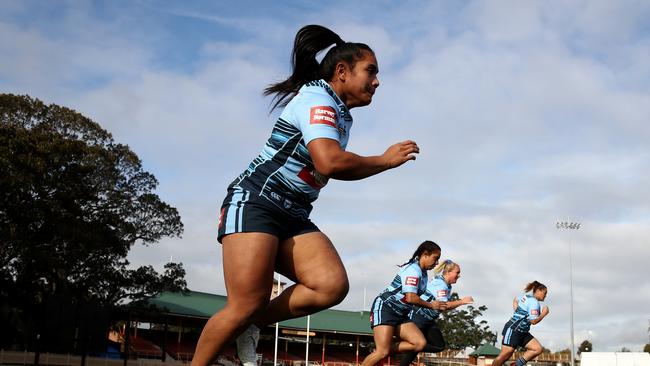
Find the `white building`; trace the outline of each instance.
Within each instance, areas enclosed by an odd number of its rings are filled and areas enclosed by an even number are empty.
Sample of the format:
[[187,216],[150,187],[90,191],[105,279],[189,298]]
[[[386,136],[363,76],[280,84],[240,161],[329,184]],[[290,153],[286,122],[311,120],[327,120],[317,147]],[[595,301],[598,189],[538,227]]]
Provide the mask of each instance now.
[[650,353],[640,352],[581,352],[581,366],[650,366]]

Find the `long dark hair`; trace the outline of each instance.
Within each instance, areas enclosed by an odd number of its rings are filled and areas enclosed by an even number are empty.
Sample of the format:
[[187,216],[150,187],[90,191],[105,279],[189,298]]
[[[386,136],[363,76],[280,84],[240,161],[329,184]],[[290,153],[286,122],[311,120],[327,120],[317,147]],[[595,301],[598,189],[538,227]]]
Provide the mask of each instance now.
[[432,241],[427,240],[421,243],[413,254],[410,260],[399,266],[402,267],[411,263],[415,261],[423,254],[428,253],[441,252],[441,249],[439,245]]
[[[352,69],[358,60],[362,59],[364,50],[373,54],[373,50],[365,44],[359,43],[345,42],[334,32],[325,27],[318,25],[306,25],[297,32],[292,53],[292,74],[284,81],[269,85],[264,91],[264,96],[273,95],[275,102],[272,107],[271,112],[278,106],[285,107],[297,93],[301,86],[308,82],[322,78],[329,81],[333,78],[337,63],[343,61]],[[316,58],[317,54],[333,44],[336,44],[327,53],[319,64]]]

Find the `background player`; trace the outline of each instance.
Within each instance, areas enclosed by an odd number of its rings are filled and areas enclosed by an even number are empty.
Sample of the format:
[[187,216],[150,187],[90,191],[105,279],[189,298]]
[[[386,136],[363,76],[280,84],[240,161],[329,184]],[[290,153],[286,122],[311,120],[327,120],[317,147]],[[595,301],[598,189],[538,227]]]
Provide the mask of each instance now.
[[[454,301],[450,301],[452,285],[455,284],[460,276],[461,270],[458,264],[450,260],[445,260],[434,269],[434,279],[427,284],[427,288],[425,292],[421,297],[422,301],[430,302],[434,300],[442,302],[446,302],[446,311],[457,308],[462,305],[471,304],[474,300],[470,295]],[[440,330],[436,324],[436,320],[440,314],[439,310],[423,307],[419,307],[414,309],[410,312],[409,317],[420,330],[426,338],[427,344],[421,351],[435,353],[440,352],[445,349],[446,343]],[[412,351],[404,354],[400,361],[400,366],[409,366],[413,360],[417,357],[418,352]]]
[[526,286],[524,290],[526,293],[513,300],[514,315],[505,325],[502,333],[503,337],[501,352],[494,360],[492,366],[500,366],[511,357],[514,351],[519,347],[526,347],[526,352],[514,362],[510,365],[522,366],[537,356],[542,353],[543,348],[536,338],[529,333],[530,326],[537,324],[549,313],[549,309],[545,304],[542,308],[540,303],[546,298],[547,292],[547,287],[536,280]]
[[[419,297],[425,292],[428,280],[427,271],[435,267],[440,257],[442,251],[437,244],[431,241],[424,241],[416,250],[409,261],[404,264],[389,286],[375,298],[371,310],[371,316],[370,320],[375,342],[376,349],[364,359],[362,366],[374,365],[384,358],[395,352],[420,351],[426,344],[426,339],[417,327],[409,320],[408,315],[414,306],[443,310],[446,306],[445,302],[434,301],[426,302]],[[397,336],[401,341],[394,346],[392,344],[393,335]]]
[[[243,363],[254,363],[256,342],[259,336],[259,327],[287,319],[308,315],[337,304],[346,296],[349,286],[347,275],[339,255],[330,240],[309,219],[312,204],[329,178],[344,180],[362,179],[414,160],[419,149],[414,141],[406,141],[392,145],[382,155],[365,157],[345,151],[352,124],[350,109],[370,104],[379,83],[377,76],[379,69],[374,52],[366,44],[344,42],[337,34],[322,26],[310,25],[298,30],[292,53],[292,74],[286,80],[265,88],[265,95],[274,95],[274,107],[285,107],[261,153],[238,178],[231,183],[220,211],[218,239],[222,244],[224,276],[228,300],[224,308],[209,319],[198,340],[192,365],[207,365],[242,331],[248,329],[238,342],[238,354]],[[269,302],[274,270],[296,283]],[[319,64],[315,55],[331,46]]]

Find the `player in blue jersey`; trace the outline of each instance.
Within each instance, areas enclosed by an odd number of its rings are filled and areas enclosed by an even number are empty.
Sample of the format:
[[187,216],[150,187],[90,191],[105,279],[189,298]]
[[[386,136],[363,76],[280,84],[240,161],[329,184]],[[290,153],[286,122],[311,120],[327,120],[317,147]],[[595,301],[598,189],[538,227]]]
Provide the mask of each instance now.
[[[461,273],[460,266],[456,263],[450,260],[445,260],[434,269],[434,279],[428,283],[425,293],[420,296],[422,300],[428,302],[434,300],[447,303],[445,311],[457,308],[462,305],[471,304],[475,300],[470,296],[466,296],[461,299],[450,301],[451,295],[452,285],[456,283]],[[441,312],[437,310],[423,307],[419,307],[412,310],[409,314],[410,318],[424,335],[427,341],[426,346],[420,351],[435,353],[440,352],[445,349],[446,343],[440,330],[436,324],[436,320],[439,316]],[[400,361],[400,366],[408,366],[417,356],[418,352],[412,351],[404,354]]]
[[[420,351],[426,344],[426,339],[416,325],[409,320],[408,315],[414,306],[438,310],[444,310],[446,306],[445,302],[421,300],[420,296],[425,293],[428,280],[427,271],[435,267],[441,255],[441,249],[437,244],[431,241],[424,241],[416,250],[409,261],[402,265],[399,271],[389,286],[377,296],[373,302],[370,320],[376,346],[375,350],[364,359],[362,366],[369,366],[374,365],[392,353],[399,352]],[[398,344],[392,345],[393,334],[401,340]]]
[[[283,320],[308,315],[337,304],[343,300],[349,289],[348,278],[342,262],[333,244],[309,219],[312,203],[329,179],[359,180],[401,165],[413,159],[420,149],[414,141],[406,141],[393,144],[381,155],[364,157],[345,151],[352,124],[351,109],[369,105],[379,84],[377,59],[371,48],[364,44],[343,41],[337,34],[322,26],[310,25],[298,30],[292,53],[292,74],[286,80],[265,88],[265,95],[275,96],[273,108],[284,107],[260,155],[251,162],[248,168],[229,185],[227,195],[221,207],[218,228],[218,239],[222,244],[224,278],[227,291],[227,302],[224,308],[211,317],[205,326],[198,341],[192,365],[207,365],[238,335],[246,330],[238,339],[238,353],[244,364],[255,363],[255,349],[260,327]],[[274,270],[296,283],[270,302]],[[316,58],[316,54],[329,48],[320,64]]]
[[537,356],[542,353],[543,348],[539,341],[530,334],[529,330],[531,325],[539,324],[548,314],[549,310],[546,305],[541,306],[540,302],[545,300],[547,293],[547,287],[536,280],[527,285],[524,290],[526,292],[513,300],[514,315],[505,325],[502,333],[503,337],[501,352],[494,360],[492,366],[501,366],[510,358],[515,350],[519,347],[525,347],[526,350],[524,354],[511,364],[511,366],[522,366]]

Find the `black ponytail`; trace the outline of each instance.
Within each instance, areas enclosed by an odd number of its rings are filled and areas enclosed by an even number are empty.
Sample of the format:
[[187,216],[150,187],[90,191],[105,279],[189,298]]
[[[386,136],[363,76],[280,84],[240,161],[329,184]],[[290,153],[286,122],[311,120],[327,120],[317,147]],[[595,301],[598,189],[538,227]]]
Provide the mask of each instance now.
[[435,252],[440,253],[441,249],[439,245],[432,241],[427,240],[420,244],[419,246],[413,254],[410,260],[399,266],[402,267],[411,263],[417,260],[422,254],[426,254],[435,253]]
[[[264,96],[273,95],[275,102],[270,111],[279,106],[285,107],[305,83],[322,78],[328,81],[332,79],[337,62],[344,61],[353,69],[355,61],[363,57],[363,51],[374,53],[370,47],[361,43],[349,43],[344,41],[334,32],[325,27],[318,25],[306,25],[297,32],[292,53],[292,74],[284,81],[269,85],[264,91]],[[334,44],[336,45],[327,52],[320,65],[316,59],[316,54]]]

